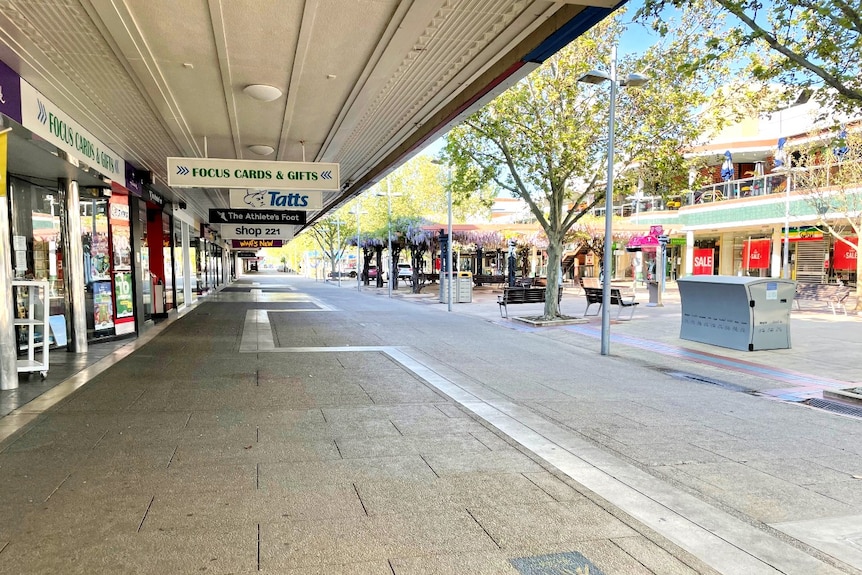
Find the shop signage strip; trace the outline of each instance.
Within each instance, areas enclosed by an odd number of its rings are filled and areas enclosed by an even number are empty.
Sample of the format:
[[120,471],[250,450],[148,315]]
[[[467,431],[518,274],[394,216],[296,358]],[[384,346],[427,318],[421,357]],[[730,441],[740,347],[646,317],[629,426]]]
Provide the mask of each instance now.
[[283,241],[279,239],[235,239],[230,241],[233,249],[256,249],[272,247],[275,248],[283,247]]
[[174,187],[233,188],[249,188],[256,189],[340,191],[339,163],[287,162],[201,158],[167,157],[168,185]]
[[32,132],[113,181],[124,182],[126,172],[125,161],[104,144],[25,81],[21,80],[20,85],[21,95],[22,125]]
[[218,223],[225,224],[235,223],[254,224],[260,225],[265,224],[279,224],[302,225],[306,224],[306,211],[260,210],[234,209],[209,209],[209,222],[214,224]]
[[220,235],[225,239],[276,239],[289,240],[294,237],[293,226],[287,225],[269,224],[265,225],[243,224],[220,224]]
[[18,122],[22,124],[21,105],[21,79],[15,71],[5,64],[0,61],[0,112]]
[[[790,242],[809,241],[818,241],[823,240],[824,236],[823,231],[813,226],[808,226],[804,227],[790,227],[788,235]],[[782,233],[786,233],[787,229],[783,228]]]
[[323,192],[315,191],[302,192],[275,190],[232,190],[230,192],[230,207],[240,209],[289,210],[321,210],[323,205]]

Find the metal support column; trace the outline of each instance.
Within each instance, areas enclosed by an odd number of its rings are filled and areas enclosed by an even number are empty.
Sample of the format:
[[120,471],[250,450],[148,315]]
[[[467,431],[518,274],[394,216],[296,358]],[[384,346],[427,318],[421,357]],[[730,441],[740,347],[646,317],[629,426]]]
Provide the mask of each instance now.
[[10,220],[8,190],[8,183],[6,178],[5,161],[6,152],[5,147],[7,135],[2,133],[2,162],[2,173],[0,173],[0,294],[4,295],[0,304],[0,389],[7,390],[18,388],[16,333],[15,335],[12,284],[13,277]]
[[74,180],[60,179],[58,183],[64,199],[63,221],[61,225],[65,231],[63,238],[64,255],[63,259],[64,273],[64,281],[67,298],[66,320],[68,328],[67,351],[74,353],[86,353],[88,348],[86,318],[86,300],[84,280],[82,235],[80,197],[78,183]]

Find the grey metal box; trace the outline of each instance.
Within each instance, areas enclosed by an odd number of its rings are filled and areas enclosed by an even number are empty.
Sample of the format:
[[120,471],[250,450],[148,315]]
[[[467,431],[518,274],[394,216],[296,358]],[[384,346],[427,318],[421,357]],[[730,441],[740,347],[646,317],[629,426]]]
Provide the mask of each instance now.
[[688,276],[678,280],[682,309],[680,338],[745,351],[790,348],[790,314],[796,286],[796,281],[782,279],[729,276]]

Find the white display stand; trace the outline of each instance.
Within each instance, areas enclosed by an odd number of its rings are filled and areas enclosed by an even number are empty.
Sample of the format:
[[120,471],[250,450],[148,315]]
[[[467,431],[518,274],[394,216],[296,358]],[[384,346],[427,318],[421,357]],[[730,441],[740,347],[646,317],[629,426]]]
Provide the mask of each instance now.
[[[12,286],[16,293],[19,312],[14,319],[14,325],[26,331],[27,351],[27,359],[17,359],[17,373],[39,372],[43,380],[47,375],[49,364],[50,332],[48,311],[46,307],[48,301],[48,282],[36,281],[13,281]],[[41,328],[41,341],[36,341],[37,328]],[[22,292],[22,288],[26,288],[26,297]],[[39,357],[41,361],[37,360],[37,348]]]

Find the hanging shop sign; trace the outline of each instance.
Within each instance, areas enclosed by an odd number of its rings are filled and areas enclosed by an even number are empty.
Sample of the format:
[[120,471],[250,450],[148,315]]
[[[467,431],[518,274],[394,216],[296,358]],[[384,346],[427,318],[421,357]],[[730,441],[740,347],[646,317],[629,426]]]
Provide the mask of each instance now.
[[714,250],[711,248],[695,248],[693,251],[693,275],[713,275],[714,271]]
[[230,207],[240,209],[292,210],[321,210],[323,203],[323,193],[318,191],[304,192],[272,190],[240,190],[230,189]]
[[231,247],[234,249],[256,249],[272,247],[275,248],[283,247],[283,241],[279,239],[235,239],[231,241]]
[[757,269],[769,269],[771,240],[767,238],[765,239],[752,239],[743,241],[743,268],[748,270]]
[[125,183],[126,179],[125,161],[105,145],[26,82],[22,80],[20,84],[21,94],[22,124],[32,132],[54,145],[82,163],[114,181]]
[[254,258],[258,257],[256,252],[248,251],[240,251],[236,253],[237,257],[242,258]]
[[340,191],[339,163],[289,162],[277,162],[271,161],[168,157],[167,162],[168,184],[175,187],[234,188],[249,188],[279,190],[303,190]]
[[270,224],[280,224],[303,225],[306,223],[306,211],[260,210],[231,209],[209,209],[209,223],[219,223]]
[[[848,270],[855,271],[857,268],[857,262],[858,254],[857,250],[840,240],[836,240],[834,245],[833,260],[833,268],[836,270]],[[858,246],[858,239],[850,236],[847,240]]]
[[294,237],[293,226],[273,224],[260,225],[246,224],[220,224],[220,235],[226,239],[276,239],[289,240]]
[[0,112],[18,122],[22,124],[21,103],[21,81],[20,76],[5,64],[0,61]]
[[147,201],[160,207],[164,207],[166,205],[166,201],[161,195],[150,188],[146,186],[143,196]]

